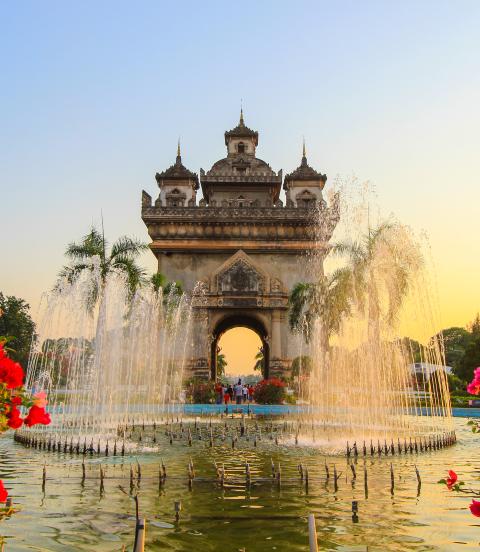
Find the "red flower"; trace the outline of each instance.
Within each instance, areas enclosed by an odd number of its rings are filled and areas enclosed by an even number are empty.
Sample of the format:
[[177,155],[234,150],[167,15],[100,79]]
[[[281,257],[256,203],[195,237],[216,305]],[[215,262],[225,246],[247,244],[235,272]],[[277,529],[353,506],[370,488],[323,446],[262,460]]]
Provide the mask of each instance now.
[[11,359],[5,356],[0,357],[0,383],[5,383],[8,389],[14,389],[23,385],[24,373],[22,367]]
[[50,416],[45,410],[46,409],[33,405],[30,410],[27,416],[24,420],[24,423],[29,427],[38,424],[48,425],[51,421]]
[[261,386],[272,385],[278,387],[285,387],[285,383],[281,380],[277,378],[271,378],[269,379],[265,379],[259,382],[257,385]]
[[446,481],[447,487],[450,489],[454,486],[458,479],[458,477],[456,473],[452,470],[449,470],[448,472],[449,476]]
[[0,503],[5,503],[7,499],[8,495],[8,493],[4,487],[3,482],[4,481],[0,480]]
[[474,516],[479,517],[480,517],[480,501],[475,501],[477,500],[472,499],[472,503],[469,506],[471,512]]
[[20,416],[20,412],[16,406],[12,405],[9,412],[7,414],[8,422],[7,420],[7,425],[12,429],[18,429],[23,423],[23,421]]
[[14,397],[11,397],[10,401],[12,405],[19,406],[22,404],[22,400],[21,397],[17,396],[12,396]]

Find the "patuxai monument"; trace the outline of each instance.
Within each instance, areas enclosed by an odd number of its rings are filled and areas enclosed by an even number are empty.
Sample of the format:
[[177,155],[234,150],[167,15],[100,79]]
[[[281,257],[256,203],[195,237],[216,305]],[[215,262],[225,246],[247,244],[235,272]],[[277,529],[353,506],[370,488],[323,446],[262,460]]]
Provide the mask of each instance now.
[[[160,192],[155,200],[146,192],[142,191],[142,217],[151,239],[150,248],[158,260],[158,270],[172,280],[180,281],[187,292],[193,295],[193,344],[189,364],[192,375],[205,378],[215,377],[217,343],[223,332],[240,325],[254,330],[262,340],[265,364],[265,376],[286,375],[298,350],[298,341],[290,333],[288,322],[288,298],[290,290],[297,282],[310,280],[306,258],[313,250],[322,258],[338,219],[338,201],[328,207],[322,193],[327,177],[308,165],[304,147],[300,166],[284,177],[282,170],[275,172],[268,163],[257,157],[259,134],[246,126],[241,112],[239,125],[224,133],[226,156],[214,163],[210,170],[200,169],[200,177],[183,165],[179,146],[175,164],[155,176]],[[283,187],[286,201],[279,199]],[[200,188],[202,198],[197,199]]]

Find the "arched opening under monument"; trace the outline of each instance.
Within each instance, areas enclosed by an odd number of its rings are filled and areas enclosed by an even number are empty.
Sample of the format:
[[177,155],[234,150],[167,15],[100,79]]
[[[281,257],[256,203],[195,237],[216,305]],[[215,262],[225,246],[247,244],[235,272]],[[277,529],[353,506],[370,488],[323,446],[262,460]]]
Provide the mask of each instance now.
[[[217,326],[213,335],[211,355],[211,376],[214,380],[218,376],[233,377],[247,376],[268,377],[269,357],[269,349],[267,333],[262,323],[254,318],[242,316],[232,316],[221,321]],[[227,362],[222,375],[222,368],[219,364],[223,361]],[[255,370],[255,364],[263,366],[260,370]]]
[[[256,376],[261,377],[263,373],[263,346],[262,341],[257,333],[248,328],[242,327],[237,327],[228,330],[219,338],[217,349],[217,364],[216,368],[218,376],[223,375],[227,378],[248,377]],[[224,364],[223,370],[222,363]]]

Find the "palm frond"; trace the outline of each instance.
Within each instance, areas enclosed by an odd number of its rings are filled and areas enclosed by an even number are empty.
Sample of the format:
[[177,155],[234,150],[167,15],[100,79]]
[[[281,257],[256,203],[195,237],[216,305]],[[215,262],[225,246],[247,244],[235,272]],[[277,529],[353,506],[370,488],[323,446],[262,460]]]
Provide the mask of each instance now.
[[68,258],[81,260],[84,259],[91,258],[97,255],[104,259],[104,250],[105,246],[103,237],[95,227],[92,227],[89,233],[83,237],[80,243],[73,242],[68,245],[65,254]]
[[150,277],[150,282],[155,292],[158,293],[160,289],[162,289],[166,286],[168,282],[167,277],[163,274],[159,272],[157,272]]
[[113,244],[111,250],[110,254],[110,258],[112,261],[118,257],[133,259],[140,255],[144,251],[148,249],[148,245],[145,243],[139,240],[125,236],[122,236]]
[[357,260],[362,258],[363,254],[363,250],[362,245],[357,242],[346,240],[345,241],[332,244],[330,248],[330,253],[334,256],[347,256],[353,261]]
[[70,284],[74,283],[84,269],[91,268],[90,264],[78,263],[73,265],[68,266],[64,266],[59,273],[58,276],[59,281],[58,284],[60,284],[60,281],[66,279]]
[[119,256],[114,259],[112,266],[122,271],[125,275],[127,279],[127,284],[129,291],[130,298],[134,295],[137,289],[142,283],[146,277],[145,270],[137,265],[133,259],[127,257]]

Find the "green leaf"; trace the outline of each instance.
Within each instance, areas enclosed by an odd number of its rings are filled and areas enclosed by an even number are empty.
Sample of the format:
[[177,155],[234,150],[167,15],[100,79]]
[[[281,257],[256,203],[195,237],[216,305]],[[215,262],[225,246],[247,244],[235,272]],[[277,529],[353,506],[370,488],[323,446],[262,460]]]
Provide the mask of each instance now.
[[467,423],[467,425],[475,425],[475,422],[473,420],[469,420]]
[[440,484],[446,484],[446,480],[444,479],[439,480],[437,483]]

